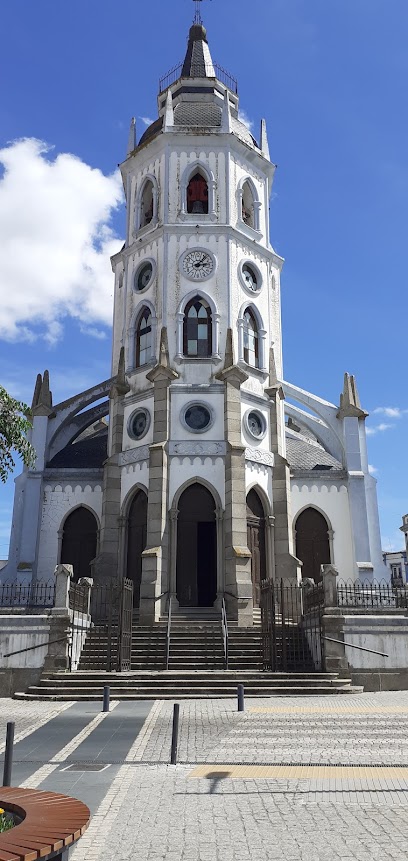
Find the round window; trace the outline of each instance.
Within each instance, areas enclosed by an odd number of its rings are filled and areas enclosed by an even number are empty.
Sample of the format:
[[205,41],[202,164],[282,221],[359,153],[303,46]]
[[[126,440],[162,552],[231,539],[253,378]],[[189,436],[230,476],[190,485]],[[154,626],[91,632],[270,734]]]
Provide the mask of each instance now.
[[255,410],[250,410],[245,414],[244,421],[245,427],[248,433],[255,438],[259,440],[265,436],[267,427],[266,426],[266,421],[263,415],[259,412]]
[[149,287],[153,279],[154,275],[154,268],[153,261],[149,260],[141,264],[141,265],[137,270],[135,274],[134,285],[136,290],[140,292],[144,290]]
[[197,433],[201,433],[209,429],[213,423],[213,418],[211,409],[203,403],[193,403],[187,405],[184,409],[182,415],[182,421],[189,431]]
[[140,408],[131,415],[128,422],[128,430],[129,436],[138,441],[146,435],[149,429],[151,420],[149,411],[144,408]]
[[260,291],[262,284],[262,276],[256,265],[250,261],[241,261],[239,268],[239,276],[243,287],[250,293],[257,293]]

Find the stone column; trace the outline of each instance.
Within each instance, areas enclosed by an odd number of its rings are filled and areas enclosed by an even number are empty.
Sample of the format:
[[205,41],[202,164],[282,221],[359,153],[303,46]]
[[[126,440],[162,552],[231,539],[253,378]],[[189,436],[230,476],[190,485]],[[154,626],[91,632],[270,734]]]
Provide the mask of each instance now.
[[129,386],[126,382],[124,371],[124,351],[121,347],[118,374],[116,380],[109,393],[110,402],[109,443],[109,455],[104,464],[102,512],[99,540],[99,549],[96,557],[91,566],[93,578],[96,583],[102,585],[120,578],[123,574],[119,567],[121,493],[121,468],[119,464],[119,456],[122,450],[123,442],[124,396],[129,390]]
[[245,627],[253,625],[253,608],[251,566],[251,554],[248,548],[247,536],[245,464],[245,448],[242,443],[241,418],[241,385],[249,377],[244,371],[233,363],[232,340],[232,332],[228,329],[225,365],[225,369],[217,374],[217,378],[224,382],[224,424],[227,449],[225,460],[225,504],[224,527],[225,593],[228,617],[237,621],[239,626]]
[[344,619],[337,605],[337,583],[338,571],[334,566],[326,564],[321,566],[324,595],[324,609],[321,621],[322,627],[322,642],[323,664],[325,672],[337,672],[344,676],[348,674],[349,667],[345,652],[344,637]]
[[146,376],[153,383],[154,395],[153,443],[149,448],[149,478],[147,528],[147,541],[146,548],[142,555],[142,576],[140,598],[140,623],[145,625],[153,624],[160,614],[160,605],[156,599],[161,593],[170,589],[169,576],[169,560],[168,555],[169,533],[167,512],[168,508],[168,466],[167,445],[169,434],[169,413],[170,405],[169,386],[179,376],[169,365],[166,328],[162,328],[159,362]]
[[299,579],[300,564],[294,554],[292,520],[290,508],[290,471],[286,456],[284,410],[284,392],[277,379],[273,351],[271,347],[270,354],[270,387],[264,390],[270,399],[270,449],[274,454],[275,461],[272,473],[272,484],[273,510],[275,519],[274,528],[275,576],[277,581],[284,580],[287,585],[298,583]]
[[69,669],[69,646],[71,630],[71,618],[72,614],[69,609],[69,591],[71,579],[73,575],[73,565],[61,564],[55,567],[56,586],[54,607],[50,612],[50,623],[48,651],[44,663],[43,671],[48,672]]

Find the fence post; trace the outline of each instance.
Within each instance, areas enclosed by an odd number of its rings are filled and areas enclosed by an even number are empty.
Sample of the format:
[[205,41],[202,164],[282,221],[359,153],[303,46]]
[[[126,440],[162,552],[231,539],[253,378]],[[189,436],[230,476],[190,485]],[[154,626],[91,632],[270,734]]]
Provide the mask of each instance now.
[[4,760],[3,782],[3,786],[11,786],[11,780],[13,756],[14,733],[15,727],[15,722],[7,722],[5,755]]
[[321,567],[321,571],[323,584],[324,598],[324,607],[337,607],[337,583],[338,571],[332,564],[323,564]]
[[171,744],[171,764],[175,765],[177,763],[178,741],[179,723],[179,719],[180,705],[177,703],[175,703],[173,709],[172,739]]
[[93,578],[83,577],[78,580],[78,586],[83,586],[87,591],[86,596],[85,605],[84,609],[87,615],[90,615],[90,610],[91,594],[93,583]]
[[[348,675],[349,667],[343,642],[344,638],[342,611],[338,606],[337,583],[338,571],[332,564],[323,564],[321,569],[324,597],[324,606],[321,618],[322,634],[322,648],[323,668],[325,672],[338,672],[341,676]],[[330,637],[339,642],[324,639],[324,637]]]

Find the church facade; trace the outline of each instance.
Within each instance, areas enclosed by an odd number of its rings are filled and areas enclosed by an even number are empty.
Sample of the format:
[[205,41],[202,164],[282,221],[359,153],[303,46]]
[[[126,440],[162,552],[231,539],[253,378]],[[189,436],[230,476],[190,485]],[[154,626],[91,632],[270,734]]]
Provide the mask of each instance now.
[[75,577],[91,576],[99,583],[126,576],[133,580],[135,601],[146,624],[162,616],[170,594],[176,608],[219,608],[224,596],[229,617],[244,626],[252,624],[254,607],[259,607],[261,581],[267,577],[298,584],[303,576],[319,579],[321,564],[332,563],[344,579],[367,581],[387,577],[381,551],[375,480],[368,471],[365,428],[366,412],[361,408],[354,378],[346,374],[339,405],[330,403],[283,380],[280,284],[283,260],[274,250],[269,239],[269,206],[275,167],[271,160],[264,120],[257,141],[240,119],[237,83],[213,63],[205,29],[199,20],[191,27],[184,64],[161,82],[158,98],[158,117],[138,141],[132,120],[126,159],[121,166],[127,209],[126,242],[111,261],[115,278],[112,377],[58,405],[52,403],[48,371],[38,376],[34,394],[32,441],[37,453],[36,465],[17,478],[9,562],[1,574],[2,582],[49,581],[58,562],[73,563]]

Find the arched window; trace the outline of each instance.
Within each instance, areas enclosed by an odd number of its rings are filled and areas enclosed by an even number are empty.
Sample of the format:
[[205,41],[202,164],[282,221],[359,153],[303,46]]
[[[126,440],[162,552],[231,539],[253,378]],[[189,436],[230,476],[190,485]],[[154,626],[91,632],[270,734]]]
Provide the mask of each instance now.
[[208,185],[206,180],[201,173],[197,172],[191,177],[187,187],[187,212],[195,214],[208,214],[209,208],[209,200]]
[[253,367],[259,368],[259,336],[257,324],[254,316],[250,309],[246,309],[243,316],[244,323],[243,326],[243,357],[245,362],[249,365]]
[[198,358],[211,356],[212,352],[212,328],[211,309],[208,303],[203,299],[199,297],[194,297],[187,305],[185,309],[183,325],[183,352],[185,356]]
[[136,333],[135,344],[136,348],[135,367],[140,367],[148,363],[153,358],[152,329],[152,315],[150,309],[145,306],[140,313],[136,327]]
[[250,227],[255,229],[255,215],[254,196],[250,185],[248,181],[243,184],[242,191],[242,221]]
[[149,224],[150,224],[153,219],[154,211],[154,207],[153,184],[151,180],[147,180],[143,188],[140,206],[140,229]]

